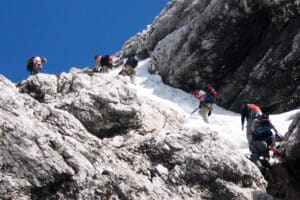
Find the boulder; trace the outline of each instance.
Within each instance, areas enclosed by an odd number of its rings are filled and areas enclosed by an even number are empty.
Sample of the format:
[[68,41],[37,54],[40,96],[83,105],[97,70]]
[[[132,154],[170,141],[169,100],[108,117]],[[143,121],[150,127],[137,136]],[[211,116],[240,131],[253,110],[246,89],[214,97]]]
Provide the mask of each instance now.
[[284,184],[284,188],[286,193],[286,199],[300,199],[300,190],[299,192],[300,184],[300,111],[293,116],[294,119],[292,123],[289,127],[289,129],[285,137],[285,138],[284,142],[282,146],[283,150],[284,160],[283,160],[281,172],[279,176]]
[[128,86],[128,83],[114,77],[105,74],[93,73],[86,73],[86,72],[74,69],[71,73],[63,73],[58,76],[45,74],[39,74],[32,76],[18,84],[21,92],[27,93],[37,100],[63,110],[67,111],[72,114],[86,127],[88,131],[99,137],[110,137],[120,130],[124,130],[139,127],[141,122],[139,109],[140,109],[139,103],[137,99],[136,91]]

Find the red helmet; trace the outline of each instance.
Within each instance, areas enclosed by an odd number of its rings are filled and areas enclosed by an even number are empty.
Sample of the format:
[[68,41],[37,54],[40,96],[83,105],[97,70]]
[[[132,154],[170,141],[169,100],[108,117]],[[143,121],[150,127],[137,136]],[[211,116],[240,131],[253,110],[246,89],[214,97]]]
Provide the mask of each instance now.
[[214,90],[214,88],[210,85],[209,87],[208,85],[208,90],[209,92],[213,92]]

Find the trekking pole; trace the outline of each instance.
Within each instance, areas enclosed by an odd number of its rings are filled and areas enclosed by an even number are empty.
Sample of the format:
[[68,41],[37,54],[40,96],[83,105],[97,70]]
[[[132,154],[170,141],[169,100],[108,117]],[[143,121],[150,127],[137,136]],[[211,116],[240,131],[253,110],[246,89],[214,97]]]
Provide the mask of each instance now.
[[196,109],[191,112],[191,116],[192,115],[200,108],[197,107]]

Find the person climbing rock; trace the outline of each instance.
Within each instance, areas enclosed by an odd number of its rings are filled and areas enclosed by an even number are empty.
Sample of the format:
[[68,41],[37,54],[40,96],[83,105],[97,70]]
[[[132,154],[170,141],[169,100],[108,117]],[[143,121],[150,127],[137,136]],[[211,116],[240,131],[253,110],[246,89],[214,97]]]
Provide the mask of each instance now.
[[129,76],[132,83],[135,83],[135,78],[136,72],[135,68],[136,68],[138,64],[138,60],[133,56],[130,57],[126,59],[125,60],[123,66],[122,64],[122,69],[120,73],[118,73],[124,76]]
[[277,136],[278,135],[278,131],[277,130],[274,126],[269,119],[269,117],[267,114],[263,114],[261,115],[257,114],[257,118],[252,122],[251,129],[251,136],[253,141],[265,141],[267,144],[269,149],[273,152],[273,156],[276,157],[281,157],[281,155],[276,148],[275,139],[275,138],[272,131],[272,128]]
[[112,57],[110,55],[106,55],[102,57],[101,56],[100,64],[103,69],[103,72],[106,73],[107,73],[112,70],[113,64],[112,64],[113,62]]
[[254,120],[256,115],[261,115],[262,113],[261,108],[258,106],[254,104],[250,104],[246,99],[242,104],[241,111],[241,117],[242,131],[244,130],[244,126],[245,118],[247,122],[246,127],[246,136],[248,144],[249,149],[250,149],[250,145],[252,141],[251,140],[251,129],[252,123]]
[[196,93],[194,93],[195,98],[199,99],[199,114],[203,119],[206,123],[210,123],[209,122],[208,118],[213,108],[213,104],[214,104],[218,95],[218,94],[212,86],[209,86],[208,88],[208,92],[204,92],[203,90],[198,91],[196,95]]
[[34,75],[40,73],[43,67],[43,65],[47,63],[47,59],[44,57],[34,56],[29,59],[28,58],[26,65],[26,69],[31,73],[29,74]]
[[94,57],[95,63],[93,71],[95,72],[99,72],[102,73],[103,72],[103,68],[101,66],[101,56],[98,54],[97,53]]

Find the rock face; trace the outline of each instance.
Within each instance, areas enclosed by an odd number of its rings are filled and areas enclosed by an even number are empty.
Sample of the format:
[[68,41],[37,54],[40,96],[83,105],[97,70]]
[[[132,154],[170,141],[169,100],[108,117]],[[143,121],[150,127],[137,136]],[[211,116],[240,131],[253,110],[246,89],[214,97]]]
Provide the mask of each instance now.
[[300,53],[300,15],[300,4],[298,0],[278,0],[274,1],[266,0],[222,0],[218,1],[202,0],[173,0],[155,21],[143,32],[128,41],[123,48],[123,55],[137,55],[141,58],[151,57],[153,61],[152,71],[157,71],[167,84],[190,91],[196,88],[204,88],[209,84],[213,84],[220,93],[218,104],[235,111],[239,111],[242,101],[246,99],[259,104],[267,111],[285,111],[295,108],[300,105],[300,67],[299,63]]
[[[217,133],[207,130],[203,132],[199,131],[183,130],[171,123],[176,122],[180,123],[182,119],[171,109],[157,116],[163,123],[153,123],[148,117],[142,117],[145,113],[144,109],[149,110],[153,102],[146,106],[150,100],[139,100],[134,90],[126,85],[122,79],[113,80],[108,74],[88,74],[74,71],[56,76],[41,74],[33,76],[16,86],[0,75],[0,199],[201,199],[268,199],[265,191],[266,183],[258,169],[238,151],[238,148],[218,139]],[[166,119],[170,114],[174,115],[172,120]],[[153,133],[142,132],[146,130],[153,129]],[[109,126],[104,125],[104,120]]]
[[88,131],[99,137],[105,137],[112,135],[120,130],[124,130],[138,127],[141,121],[139,117],[139,104],[137,100],[136,93],[133,89],[129,89],[126,85],[127,83],[119,79],[97,73],[85,73],[74,70],[70,73],[63,73],[59,76],[43,74],[39,74],[38,76],[33,76],[19,84],[20,90],[29,94],[38,100],[52,105],[60,109],[67,111],[72,114],[86,127]]
[[284,163],[283,161],[283,166],[285,169],[284,173],[282,173],[281,179],[285,182],[286,186],[285,191],[286,189],[286,193],[287,199],[300,199],[300,189],[299,191],[300,185],[300,112],[295,115],[295,116],[293,121],[289,128],[283,147],[283,152],[285,156]]

